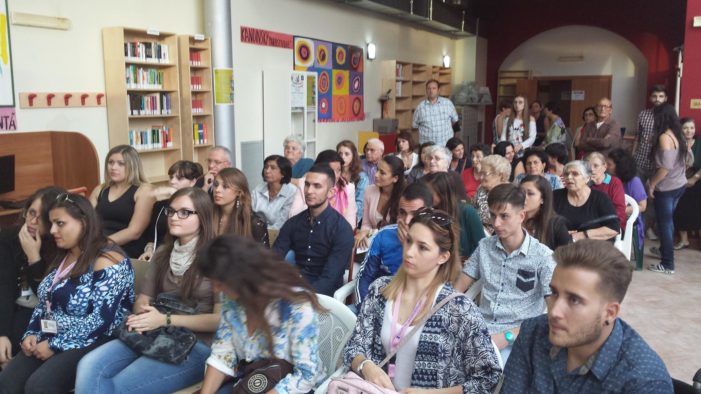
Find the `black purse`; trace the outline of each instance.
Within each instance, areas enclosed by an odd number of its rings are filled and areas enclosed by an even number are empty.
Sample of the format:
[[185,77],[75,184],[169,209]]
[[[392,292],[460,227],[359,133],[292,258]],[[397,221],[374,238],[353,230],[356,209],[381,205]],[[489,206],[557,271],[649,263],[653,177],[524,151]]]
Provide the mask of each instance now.
[[243,377],[238,380],[234,385],[232,389],[232,394],[256,394],[265,393],[273,389],[278,382],[293,371],[293,365],[286,360],[274,358],[263,359],[249,363],[241,362],[238,367],[243,370]]

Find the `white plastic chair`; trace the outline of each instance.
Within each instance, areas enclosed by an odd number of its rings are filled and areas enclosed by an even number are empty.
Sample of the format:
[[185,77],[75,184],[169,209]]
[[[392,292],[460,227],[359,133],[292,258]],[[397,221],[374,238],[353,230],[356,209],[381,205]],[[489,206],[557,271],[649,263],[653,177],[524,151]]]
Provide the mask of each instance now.
[[343,370],[342,365],[342,361],[343,351],[346,344],[351,335],[356,323],[356,317],[347,306],[333,298],[325,295],[317,294],[319,303],[328,311],[319,314],[319,355],[326,372],[326,379],[320,386],[315,389],[315,393],[325,394],[331,377],[340,376]]
[[633,238],[635,235],[633,230],[634,224],[639,215],[639,206],[637,201],[632,197],[626,194],[624,197],[626,205],[630,205],[633,210],[629,217],[627,218],[623,240],[621,238],[621,234],[617,235],[614,246],[618,249],[630,260],[631,259],[632,245]]

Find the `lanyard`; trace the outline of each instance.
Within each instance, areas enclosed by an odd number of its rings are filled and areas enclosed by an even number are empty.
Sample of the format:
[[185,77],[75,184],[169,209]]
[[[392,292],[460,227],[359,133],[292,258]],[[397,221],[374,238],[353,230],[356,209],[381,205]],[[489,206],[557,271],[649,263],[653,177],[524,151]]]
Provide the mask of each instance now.
[[399,332],[396,332],[395,327],[398,323],[398,317],[403,290],[400,290],[397,298],[393,306],[392,324],[390,326],[390,352],[393,352],[399,344],[406,330],[417,316],[425,301],[425,296],[423,296],[415,306],[410,316],[400,328]]
[[66,255],[61,263],[57,269],[55,274],[52,280],[52,284],[48,290],[48,296],[46,302],[46,312],[49,316],[51,312],[51,300],[54,287],[63,279],[64,279],[75,265],[77,260],[72,263],[64,268],[67,257]]

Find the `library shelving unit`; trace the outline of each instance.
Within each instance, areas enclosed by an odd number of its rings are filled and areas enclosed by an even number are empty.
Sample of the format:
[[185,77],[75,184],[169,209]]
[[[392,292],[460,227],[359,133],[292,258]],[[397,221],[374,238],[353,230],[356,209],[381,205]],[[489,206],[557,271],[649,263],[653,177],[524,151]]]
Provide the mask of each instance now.
[[381,63],[383,93],[391,90],[387,104],[386,117],[398,119],[398,131],[412,131],[412,122],[414,110],[426,96],[426,90],[425,85],[428,80],[435,79],[439,82],[439,94],[444,97],[449,97],[452,92],[452,72],[450,68],[413,63],[394,60],[388,60]]
[[290,78],[290,95],[291,133],[300,137],[306,146],[305,157],[316,157],[316,126],[318,121],[317,110],[317,75],[315,72],[291,71]]
[[508,99],[513,100],[517,94],[524,94],[527,92],[519,92],[518,87],[519,81],[527,80],[531,78],[531,71],[519,70],[510,71],[504,70],[499,72],[498,76],[497,99],[496,104],[500,103],[502,99]]
[[207,169],[206,156],[207,149],[215,145],[214,132],[213,99],[211,60],[211,44],[210,39],[203,36],[196,36],[178,35],[181,100],[182,150],[184,159],[200,163],[203,167]]
[[167,169],[176,161],[182,159],[179,76],[177,59],[178,49],[177,35],[156,31],[152,29],[147,30],[119,27],[103,28],[103,50],[109,143],[110,147],[122,144],[133,145],[139,152],[147,179],[153,183],[168,181]]

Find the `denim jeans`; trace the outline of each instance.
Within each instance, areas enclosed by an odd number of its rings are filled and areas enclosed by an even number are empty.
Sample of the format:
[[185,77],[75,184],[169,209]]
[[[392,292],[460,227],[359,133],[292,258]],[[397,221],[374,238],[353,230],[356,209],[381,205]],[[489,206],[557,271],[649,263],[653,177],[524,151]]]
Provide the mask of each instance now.
[[674,270],[674,260],[673,237],[674,233],[673,216],[674,211],[682,195],[686,189],[686,185],[678,189],[663,192],[659,191],[654,191],[654,203],[657,219],[657,223],[659,231],[660,245],[660,251],[662,256],[661,263],[666,269]]
[[179,365],[170,364],[136,354],[126,345],[121,340],[115,339],[84,356],[78,366],[75,394],[92,393],[171,393],[200,382],[204,377],[205,363],[211,351],[210,347],[201,341],[197,342],[184,362]]

